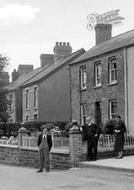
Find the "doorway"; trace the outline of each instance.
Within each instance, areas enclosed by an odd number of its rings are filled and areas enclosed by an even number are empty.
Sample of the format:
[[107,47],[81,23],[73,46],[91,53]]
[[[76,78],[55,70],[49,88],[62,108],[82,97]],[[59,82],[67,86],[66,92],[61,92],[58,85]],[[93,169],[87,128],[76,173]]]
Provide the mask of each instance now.
[[101,126],[101,105],[100,101],[96,101],[98,102],[95,102],[95,122],[100,128]]

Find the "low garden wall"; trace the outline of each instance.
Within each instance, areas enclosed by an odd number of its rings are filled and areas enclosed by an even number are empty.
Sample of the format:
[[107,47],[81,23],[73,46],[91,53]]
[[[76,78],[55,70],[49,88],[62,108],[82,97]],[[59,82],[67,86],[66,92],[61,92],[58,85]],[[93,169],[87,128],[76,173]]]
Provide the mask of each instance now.
[[[84,161],[86,160],[87,150],[87,144],[82,142],[82,134],[76,126],[70,129],[68,140],[66,139],[60,139],[65,140],[65,143],[53,143],[56,147],[52,146],[51,153],[51,168],[67,169],[71,167],[78,166],[80,161]],[[18,145],[14,144],[14,145],[4,143],[0,145],[0,162],[3,163],[12,164],[38,168],[39,166],[38,149],[36,146],[37,142],[37,137],[31,137],[27,136],[27,132],[23,127],[19,132],[18,141]],[[114,136],[106,136],[102,135],[99,139],[98,146],[98,157],[101,158],[105,158],[112,157],[114,156],[113,152],[114,144]],[[125,149],[124,154],[126,155],[130,155],[134,154],[134,137],[133,137],[128,136],[125,140]],[[64,145],[63,146],[57,147],[60,144]],[[35,146],[33,147],[30,146]]]

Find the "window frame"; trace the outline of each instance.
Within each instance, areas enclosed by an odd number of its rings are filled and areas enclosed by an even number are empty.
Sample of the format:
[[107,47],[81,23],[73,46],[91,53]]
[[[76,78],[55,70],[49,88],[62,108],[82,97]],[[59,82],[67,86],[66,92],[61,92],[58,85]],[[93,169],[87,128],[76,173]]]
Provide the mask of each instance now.
[[[86,122],[85,121],[87,114],[87,107],[86,103],[84,103],[80,105],[80,119],[81,125],[84,125]],[[85,105],[85,114],[84,112],[84,108],[83,110],[84,107]],[[83,115],[83,113],[84,113],[84,114]]]
[[29,89],[26,89],[26,110],[29,109]]
[[27,123],[29,120],[29,114],[26,114],[26,115],[25,119]]
[[9,94],[9,106],[8,111],[12,111],[12,107],[13,99],[13,95],[11,94]]
[[[38,89],[36,85],[34,88],[34,108],[37,108],[38,96]],[[35,89],[36,89],[36,90],[35,91]]]
[[[114,57],[110,57],[108,60],[108,65],[109,79],[109,84],[117,84],[117,59],[114,55]],[[111,62],[114,61],[115,61],[116,65],[116,68],[112,68],[112,64],[115,64]],[[115,79],[113,81],[112,78],[112,74],[113,70],[114,72]]]
[[79,71],[80,75],[79,79],[80,77],[80,89],[83,90],[87,89],[87,74],[86,65],[82,65],[81,67],[80,65]]
[[[97,87],[101,87],[102,85],[102,66],[101,61],[97,61],[96,63],[95,61],[95,86]],[[98,65],[99,65],[101,69],[100,72],[100,76],[96,73],[98,73],[97,68],[99,68]],[[96,81],[100,80],[100,82],[99,83]]]
[[[115,114],[117,114],[118,104],[117,99],[111,99],[113,100],[109,100],[109,119],[112,119]],[[116,112],[114,113],[112,113],[112,103],[115,103],[116,101]]]

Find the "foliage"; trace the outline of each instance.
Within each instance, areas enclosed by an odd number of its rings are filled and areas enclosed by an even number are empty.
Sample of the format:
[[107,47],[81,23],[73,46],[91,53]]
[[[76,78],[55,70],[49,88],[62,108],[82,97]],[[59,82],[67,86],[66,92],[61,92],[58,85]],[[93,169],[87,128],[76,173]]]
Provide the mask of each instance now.
[[111,134],[111,136],[114,132],[114,129],[116,124],[114,120],[113,119],[109,119],[111,120],[107,121],[104,129],[106,134]]
[[29,135],[34,132],[38,132],[41,131],[41,127],[43,124],[47,124],[47,123],[51,124],[52,128],[55,128],[57,125],[62,132],[65,128],[65,124],[66,126],[67,122],[54,122],[38,121],[34,121],[32,122],[28,122],[21,124],[23,123],[1,123],[0,126],[0,137],[2,136],[6,136],[8,137],[12,135],[15,137],[19,134],[18,133],[19,128],[23,127],[22,126],[26,128],[28,131],[28,133]]
[[6,98],[6,94],[7,90],[3,87],[7,84],[7,81],[5,79],[5,68],[8,66],[9,62],[9,58],[7,56],[0,54],[0,122],[5,122],[7,121],[9,116],[7,112],[8,105],[9,103],[7,99]]

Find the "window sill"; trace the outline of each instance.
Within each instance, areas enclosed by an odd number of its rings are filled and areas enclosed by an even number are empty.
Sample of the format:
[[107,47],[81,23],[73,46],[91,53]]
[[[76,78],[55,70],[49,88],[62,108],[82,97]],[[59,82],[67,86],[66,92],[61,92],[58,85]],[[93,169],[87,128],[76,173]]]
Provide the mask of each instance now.
[[95,86],[94,89],[97,89],[102,88],[102,85],[98,86]]
[[38,107],[34,107],[35,112],[37,109],[38,111]]
[[113,82],[115,83],[110,83],[106,85],[108,86],[112,86],[117,85],[117,82]]
[[26,108],[26,111],[30,111],[30,108]]
[[87,88],[84,88],[79,90],[81,92],[82,90],[82,92],[87,90]]

